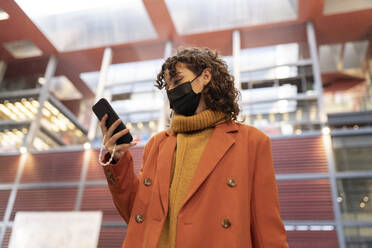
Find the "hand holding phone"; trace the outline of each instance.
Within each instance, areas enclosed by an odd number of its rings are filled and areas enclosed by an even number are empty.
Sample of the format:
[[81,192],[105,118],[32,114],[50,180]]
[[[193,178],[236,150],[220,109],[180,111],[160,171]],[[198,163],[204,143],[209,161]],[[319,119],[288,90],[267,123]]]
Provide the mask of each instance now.
[[126,150],[135,145],[137,141],[132,142],[133,138],[129,131],[119,118],[106,99],[102,98],[92,107],[93,111],[100,121],[100,125],[102,133],[104,137],[103,143],[110,153],[112,153],[113,148],[116,143],[114,158],[118,161]]

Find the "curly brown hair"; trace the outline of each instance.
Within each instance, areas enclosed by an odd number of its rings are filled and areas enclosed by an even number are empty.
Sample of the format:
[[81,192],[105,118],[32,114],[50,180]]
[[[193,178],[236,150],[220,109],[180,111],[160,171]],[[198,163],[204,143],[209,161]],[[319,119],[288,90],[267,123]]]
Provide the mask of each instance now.
[[161,71],[158,73],[156,83],[157,83],[156,88],[163,89],[166,85],[164,78],[164,73],[168,68],[170,77],[176,77],[176,64],[179,62],[184,63],[188,69],[192,71],[195,75],[199,75],[205,68],[210,68],[212,76],[211,80],[204,88],[202,92],[207,108],[216,111],[224,112],[230,120],[236,120],[240,111],[238,103],[239,91],[234,86],[234,78],[228,71],[227,64],[220,57],[218,51],[207,48],[199,48],[195,47],[183,48],[178,48],[176,54],[170,57],[163,63]]

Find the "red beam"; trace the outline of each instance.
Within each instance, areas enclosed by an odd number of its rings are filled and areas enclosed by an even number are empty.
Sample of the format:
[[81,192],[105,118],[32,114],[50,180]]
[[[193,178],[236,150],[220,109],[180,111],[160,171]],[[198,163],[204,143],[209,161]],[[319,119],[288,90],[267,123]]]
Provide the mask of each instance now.
[[177,36],[177,32],[167,7],[164,1],[165,0],[143,0],[145,7],[154,27],[157,31],[158,37],[161,40],[169,40],[174,38]]
[[44,54],[50,54],[57,53],[56,48],[52,44],[22,10],[15,2],[14,0],[1,0],[0,8],[7,12],[9,15],[9,19],[5,21],[0,21],[0,43],[22,40],[31,40],[38,48],[42,50]]

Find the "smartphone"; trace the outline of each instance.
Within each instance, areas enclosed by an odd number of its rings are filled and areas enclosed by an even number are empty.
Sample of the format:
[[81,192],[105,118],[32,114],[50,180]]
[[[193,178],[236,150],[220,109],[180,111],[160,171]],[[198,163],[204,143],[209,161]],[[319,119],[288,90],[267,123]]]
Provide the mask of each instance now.
[[[120,119],[109,103],[105,98],[101,98],[95,105],[93,105],[92,109],[95,114],[100,121],[106,113],[109,116],[106,120],[106,124],[107,130],[116,120]],[[131,143],[133,139],[132,135],[128,132],[128,133],[118,139],[116,142],[117,145],[125,143]],[[113,135],[118,132],[126,128],[125,124],[122,121],[115,130],[114,129]]]

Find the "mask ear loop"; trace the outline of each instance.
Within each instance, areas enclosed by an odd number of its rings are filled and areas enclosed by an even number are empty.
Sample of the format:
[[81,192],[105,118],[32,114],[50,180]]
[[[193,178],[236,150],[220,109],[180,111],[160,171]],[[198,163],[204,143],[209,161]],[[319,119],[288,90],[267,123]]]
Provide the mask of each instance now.
[[[102,160],[102,155],[103,149],[104,147],[103,142],[101,144],[101,146],[99,156],[99,157],[98,161],[100,165],[105,166],[109,165],[112,162],[114,155],[116,147],[116,142],[115,144],[112,152],[111,155],[110,159],[105,163],[101,162]],[[104,134],[102,141],[106,138],[105,137],[105,136]]]
[[191,83],[196,79],[201,76],[204,71],[204,68],[194,79],[189,82]]

